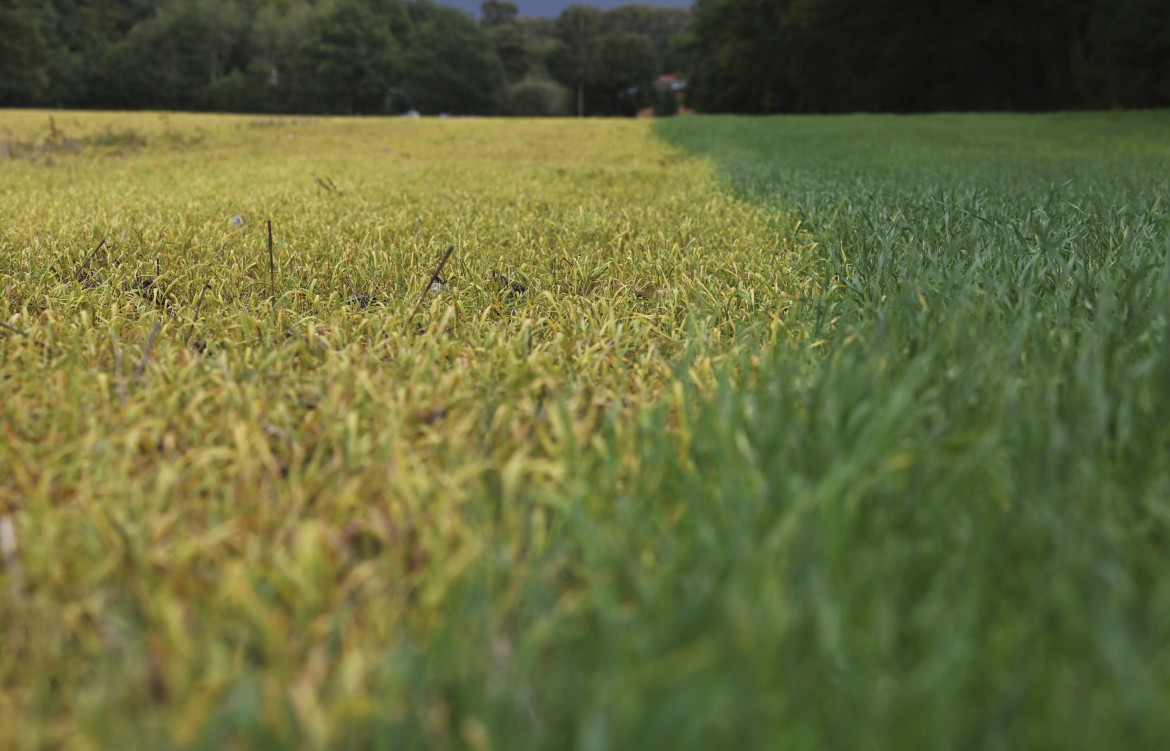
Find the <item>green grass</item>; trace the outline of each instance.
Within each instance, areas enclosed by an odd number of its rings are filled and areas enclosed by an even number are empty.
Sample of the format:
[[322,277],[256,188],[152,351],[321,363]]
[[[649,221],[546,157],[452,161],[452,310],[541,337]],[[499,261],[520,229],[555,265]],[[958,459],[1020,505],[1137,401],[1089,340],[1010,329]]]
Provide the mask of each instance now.
[[[722,565],[706,563],[710,595],[700,609],[726,628],[745,623],[744,663],[766,665],[752,683],[712,669],[703,678],[733,696],[744,728],[771,727],[770,740],[800,748],[1159,748],[1170,738],[1170,571],[1165,564],[1170,543],[1170,210],[1170,117],[1166,112],[1123,115],[797,118],[670,121],[658,129],[668,140],[719,160],[727,180],[743,196],[800,218],[805,252],[818,259],[820,290],[798,309],[819,354],[781,348],[760,388],[726,390],[700,412],[690,487],[696,527],[724,533],[708,550]],[[744,588],[742,612],[732,608]]]
[[[1170,114],[796,118],[675,118],[655,126],[673,154],[637,124],[314,120],[261,129],[230,118],[57,117],[82,154],[42,149],[40,114],[8,114],[25,158],[9,163],[0,279],[10,330],[0,342],[0,374],[15,393],[0,406],[0,515],[14,526],[21,547],[1,573],[0,711],[1,747],[625,749],[793,748],[797,749],[1162,748],[1170,734],[1170,581],[1165,563],[1170,542],[1170,144]],[[449,289],[423,307],[421,335],[404,326],[421,280],[449,242],[463,249]],[[272,297],[256,217],[276,216],[284,262]],[[96,287],[52,271],[53,262],[74,264],[107,235]],[[177,323],[128,282],[162,276]],[[203,283],[214,280],[190,347],[183,343]],[[133,149],[84,137],[105,131],[140,134]],[[535,294],[508,298],[493,271],[524,281]],[[380,306],[349,306],[349,279]],[[344,195],[319,189],[313,175],[330,176]],[[226,218],[242,210],[254,221],[240,232]]]

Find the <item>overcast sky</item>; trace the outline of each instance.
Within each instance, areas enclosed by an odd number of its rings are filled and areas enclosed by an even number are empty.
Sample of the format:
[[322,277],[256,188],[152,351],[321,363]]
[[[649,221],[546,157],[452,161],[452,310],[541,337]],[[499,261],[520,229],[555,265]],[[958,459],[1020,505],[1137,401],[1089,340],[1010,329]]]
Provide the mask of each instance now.
[[[570,0],[510,0],[516,4],[521,15],[534,16],[555,17],[565,8],[573,4],[585,4],[604,9],[626,4],[637,0],[592,0],[585,2]],[[471,13],[474,17],[479,18],[479,6],[483,0],[438,0],[440,3],[457,7]],[[693,0],[648,0],[647,4],[670,7],[689,8]]]

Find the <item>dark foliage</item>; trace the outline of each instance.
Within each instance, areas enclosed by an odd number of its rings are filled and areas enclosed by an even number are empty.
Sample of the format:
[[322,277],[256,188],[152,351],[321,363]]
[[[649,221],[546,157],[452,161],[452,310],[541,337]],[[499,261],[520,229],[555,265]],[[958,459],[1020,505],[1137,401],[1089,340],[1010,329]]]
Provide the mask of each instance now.
[[1041,110],[1118,107],[1170,106],[1170,4],[1162,0],[989,0],[958,2],[939,0],[696,0],[694,22],[683,45],[690,67],[690,102],[701,110],[752,113],[876,111],[909,112],[948,110]]
[[556,21],[523,17],[509,0],[485,0],[479,24],[464,12],[423,0],[0,0],[0,106],[194,110],[291,113],[380,114],[414,108],[425,113],[480,114],[565,114],[565,88],[582,92],[587,114],[629,114],[651,98],[653,78],[680,66],[675,42],[689,21],[689,12],[634,4],[604,12],[582,6],[569,9]]
[[437,5],[426,5],[426,14],[421,14],[404,58],[403,87],[414,108],[424,114],[444,113],[485,115],[497,113],[500,107],[500,92],[505,79],[505,71],[496,52],[492,37],[468,17],[457,10]]

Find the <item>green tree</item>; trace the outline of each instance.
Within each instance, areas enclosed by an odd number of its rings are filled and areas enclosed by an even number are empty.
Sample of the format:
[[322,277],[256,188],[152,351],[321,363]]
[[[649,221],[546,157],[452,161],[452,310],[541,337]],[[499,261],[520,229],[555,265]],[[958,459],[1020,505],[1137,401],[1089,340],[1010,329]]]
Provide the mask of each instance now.
[[481,25],[488,30],[494,41],[496,52],[504,68],[509,82],[518,82],[530,72],[530,53],[527,36],[524,29],[518,22],[518,10],[516,4],[503,0],[487,0],[481,4],[482,21]]
[[596,54],[596,46],[600,28],[601,13],[596,8],[580,5],[572,5],[565,9],[556,19],[554,28],[558,43],[550,53],[547,62],[549,71],[555,79],[577,92],[577,115],[582,118],[585,114],[585,89],[592,75]]
[[515,82],[525,77],[531,70],[531,57],[527,38],[522,27],[515,23],[493,26],[488,29],[492,37],[496,52],[504,68],[508,81]]
[[657,61],[652,42],[648,36],[622,31],[616,31],[599,36],[596,41],[596,56],[588,81],[593,111],[599,114],[633,116],[639,108],[650,104],[653,93],[653,85],[657,71]]
[[488,28],[513,24],[518,20],[518,7],[513,3],[506,0],[485,0],[480,6],[482,17],[481,24]]
[[684,39],[690,70],[688,92],[693,104],[708,111],[770,112],[783,111],[828,111],[1043,110],[1108,106],[1166,106],[1170,101],[1170,3],[1160,0],[983,0],[978,3],[955,3],[944,0],[696,0],[695,19]]
[[32,0],[0,0],[0,106],[29,105],[39,101],[49,83],[48,70],[50,47],[46,39],[44,14]]
[[89,67],[86,76],[85,104],[112,109],[137,109],[148,105],[151,101],[151,84],[144,72],[139,52],[131,42],[123,41],[116,44],[101,47],[98,59]]
[[307,0],[294,0],[286,3],[269,3],[260,8],[254,17],[249,38],[249,60],[246,72],[256,107],[266,111],[320,111],[308,89],[311,78],[301,65],[301,51],[307,41],[317,13]]
[[[136,25],[152,17],[160,9],[157,0],[50,0],[42,6],[53,11],[54,19],[46,37],[52,47],[48,65],[49,83],[45,93],[45,103],[54,106],[87,107],[138,107],[146,88],[136,83],[143,76],[124,67],[109,64],[115,59],[127,60],[125,53],[130,50],[129,61],[138,61],[138,52],[129,48],[127,38]],[[131,75],[124,81],[111,82],[106,78],[116,66]],[[126,94],[129,89],[134,89],[133,97]],[[112,52],[114,46],[121,46],[120,50]],[[106,99],[107,92],[113,95],[111,99]]]
[[400,70],[400,51],[388,18],[371,10],[368,4],[354,0],[342,0],[313,19],[307,31],[307,38],[300,52],[300,65],[313,109],[349,114],[383,112]]
[[[137,105],[173,109],[208,109],[214,103],[210,91],[221,77],[246,63],[244,46],[249,20],[244,8],[235,0],[168,0],[150,17],[135,25],[128,36],[147,85],[142,92],[146,98]],[[120,51],[113,57],[119,64],[114,69],[105,64],[98,73],[104,77],[104,88],[114,91],[118,82],[108,78],[114,70],[126,71],[124,56]],[[103,63],[111,62],[104,54]]]
[[[603,12],[583,5],[569,7],[557,19],[522,18],[511,0],[485,0],[481,23],[423,0],[0,0],[0,105],[334,112],[379,112],[408,93],[429,111],[497,112],[505,76],[509,105],[539,110],[560,91],[539,83],[551,77],[573,91],[578,114],[629,113],[646,92],[646,39],[654,55],[654,74],[684,72],[690,103],[704,110],[737,112],[1008,109],[1035,110],[1094,107],[1154,107],[1170,105],[1170,3],[1165,0],[995,0],[961,3],[944,0],[696,0],[692,12],[634,3]],[[412,63],[408,76],[398,50],[410,50]]]
[[1088,39],[1091,45],[1093,86],[1100,94],[1099,104],[1114,107],[1160,107],[1170,105],[1170,6],[1162,0],[1118,0],[1111,2],[1100,1],[1090,12]]
[[415,3],[416,24],[402,62],[402,85],[413,106],[424,114],[442,113],[488,115],[498,113],[501,102],[501,92],[505,79],[505,70],[496,51],[494,40],[489,33],[460,11],[438,5]]
[[676,73],[685,63],[672,49],[672,41],[685,32],[691,23],[692,16],[689,10],[680,8],[659,7],[641,3],[632,3],[614,8],[605,12],[601,20],[601,33],[624,32],[643,35],[651,40],[656,58],[657,73]]
[[[694,9],[694,20],[686,36],[683,47],[689,59],[688,100],[694,106],[707,111],[731,111],[755,113],[782,111],[791,107],[794,93],[788,84],[786,67],[791,59],[793,39],[792,0],[697,0]],[[806,5],[814,4],[816,0],[807,0]]]

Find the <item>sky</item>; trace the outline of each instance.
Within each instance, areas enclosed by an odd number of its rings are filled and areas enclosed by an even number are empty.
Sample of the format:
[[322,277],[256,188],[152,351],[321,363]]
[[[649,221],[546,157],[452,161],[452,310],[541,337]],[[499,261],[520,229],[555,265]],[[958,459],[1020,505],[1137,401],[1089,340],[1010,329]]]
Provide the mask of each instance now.
[[[585,4],[604,9],[640,1],[634,0],[510,0],[517,5],[520,15],[531,16],[555,17],[565,8],[573,4]],[[442,4],[457,7],[470,13],[475,17],[479,17],[479,6],[483,0],[436,0]],[[692,0],[645,0],[647,4],[670,7],[689,8],[692,4]]]

